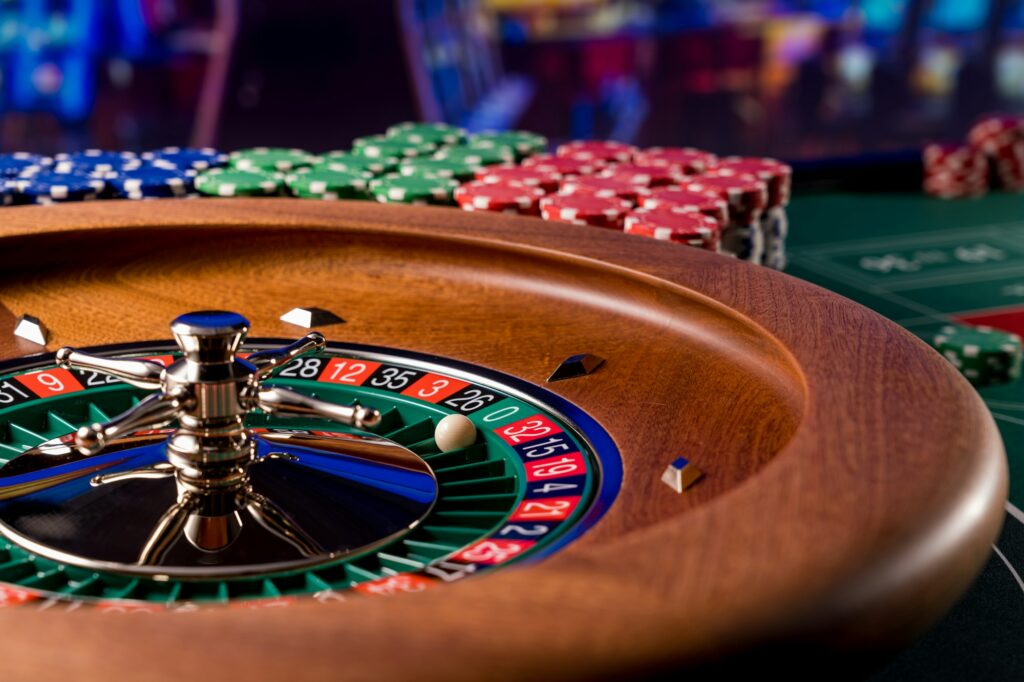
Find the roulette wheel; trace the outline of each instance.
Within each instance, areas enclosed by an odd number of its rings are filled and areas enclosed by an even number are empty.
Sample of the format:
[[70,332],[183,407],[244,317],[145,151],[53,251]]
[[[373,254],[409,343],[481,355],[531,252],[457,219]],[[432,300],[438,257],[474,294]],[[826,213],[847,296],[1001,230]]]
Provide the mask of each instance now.
[[[11,209],[0,232],[0,420],[0,570],[3,667],[11,679],[173,679],[197,672],[257,679],[610,677],[660,674],[685,668],[707,672],[783,663],[796,674],[854,675],[903,645],[939,618],[971,583],[1000,529],[1007,483],[1002,441],[984,405],[954,368],[902,329],[857,304],[787,276],[713,254],[590,227],[438,208],[277,199],[117,202]],[[48,329],[47,353],[8,333],[26,312]]]

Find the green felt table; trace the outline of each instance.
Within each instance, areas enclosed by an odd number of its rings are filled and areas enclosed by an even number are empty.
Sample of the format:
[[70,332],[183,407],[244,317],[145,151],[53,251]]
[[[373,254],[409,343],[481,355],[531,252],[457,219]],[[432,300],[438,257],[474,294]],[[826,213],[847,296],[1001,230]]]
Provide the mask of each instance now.
[[[798,195],[790,207],[789,274],[803,278],[854,299],[884,315],[925,339],[948,322],[989,325],[1024,335],[1024,195],[994,194],[975,200],[939,200],[917,193],[900,194],[836,193]],[[916,679],[943,680],[1024,680],[1024,511],[1024,381],[978,389],[1004,434],[1010,472],[1010,491],[1004,530],[983,573],[959,605],[939,625],[877,675],[879,680]]]

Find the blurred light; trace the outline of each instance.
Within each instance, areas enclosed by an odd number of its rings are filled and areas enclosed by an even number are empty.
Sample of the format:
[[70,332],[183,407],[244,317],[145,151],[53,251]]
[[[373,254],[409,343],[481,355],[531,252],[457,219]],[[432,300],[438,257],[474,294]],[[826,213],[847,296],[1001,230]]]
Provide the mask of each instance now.
[[924,48],[914,74],[913,79],[918,89],[925,94],[934,95],[948,95],[955,89],[956,77],[962,62],[962,56],[959,50],[952,46],[946,45],[932,45]]
[[837,67],[840,77],[851,90],[862,92],[869,90],[876,61],[874,52],[864,44],[850,44],[841,48],[837,55]]
[[1002,97],[1011,100],[1024,100],[1024,45],[1018,44],[1005,46],[997,53],[995,63],[995,73],[996,89]]
[[44,62],[36,66],[32,73],[32,84],[37,91],[44,95],[51,96],[59,91],[64,79],[61,70],[53,62]]
[[990,0],[934,0],[926,22],[934,28],[947,31],[972,31],[981,28],[990,13]]
[[108,77],[114,86],[120,88],[126,88],[130,86],[133,80],[134,72],[134,68],[132,64],[129,60],[122,58],[114,58],[108,61],[107,67]]
[[[864,0],[861,4],[866,29],[884,32],[895,32],[901,27],[908,0]],[[962,0],[970,3],[973,0]]]

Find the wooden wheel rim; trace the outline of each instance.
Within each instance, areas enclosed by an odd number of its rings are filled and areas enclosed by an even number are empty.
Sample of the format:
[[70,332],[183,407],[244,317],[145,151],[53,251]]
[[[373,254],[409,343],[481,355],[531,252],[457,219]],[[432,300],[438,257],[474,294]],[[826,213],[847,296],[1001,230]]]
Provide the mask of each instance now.
[[[1004,453],[996,428],[975,392],[943,359],[898,327],[858,305],[793,278],[720,257],[606,231],[491,214],[474,214],[442,209],[281,200],[206,200],[193,202],[118,203],[12,210],[0,236],[0,267],[16,273],[27,262],[48,263],[63,257],[52,236],[61,234],[69,254],[79,239],[116,239],[158,230],[244,230],[253,235],[284,230],[408,239],[565,264],[626,278],[699,304],[745,326],[779,363],[788,394],[803,400],[799,425],[768,467],[686,512],[602,543],[580,541],[544,562],[416,595],[326,605],[302,602],[280,610],[217,609],[179,617],[115,618],[103,613],[0,612],[9,671],[38,676],[41,660],[54,680],[73,670],[95,680],[144,667],[158,680],[200,669],[255,678],[410,675],[453,678],[478,678],[481,664],[492,678],[540,674],[607,675],[632,668],[695,662],[717,654],[794,639],[828,650],[885,649],[899,644],[935,620],[966,587],[981,566],[999,529],[1007,485]],[[0,345],[4,358],[24,352],[7,336]],[[108,342],[92,329],[67,342]],[[634,494],[628,474],[621,494]],[[608,427],[619,442],[630,434]]]

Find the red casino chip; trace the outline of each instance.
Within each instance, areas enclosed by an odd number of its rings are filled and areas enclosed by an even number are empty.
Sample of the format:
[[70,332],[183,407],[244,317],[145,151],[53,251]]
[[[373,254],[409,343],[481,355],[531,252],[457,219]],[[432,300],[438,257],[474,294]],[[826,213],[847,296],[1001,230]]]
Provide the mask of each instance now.
[[997,161],[996,166],[996,171],[999,182],[1002,187],[1007,190],[1017,192],[1024,192],[1024,158],[1008,158]]
[[729,204],[730,222],[747,224],[756,220],[754,214],[760,212],[767,206],[768,192],[766,183],[751,174],[739,173],[727,168],[715,168],[689,182],[681,184],[681,188],[692,191],[714,191]]
[[545,154],[525,158],[521,167],[536,169],[557,174],[562,177],[573,177],[593,174],[604,168],[608,164],[604,161],[593,159],[584,159],[569,157],[561,157]]
[[1017,192],[1024,191],[1024,138],[1007,145],[994,157],[996,175],[1001,186],[1005,189]]
[[563,195],[573,195],[578,194],[591,195],[604,198],[618,198],[630,202],[633,206],[637,203],[638,197],[648,191],[644,188],[625,180],[612,177],[590,176],[562,180],[559,193]]
[[695,211],[716,219],[722,227],[728,224],[729,215],[727,202],[722,198],[718,192],[713,190],[695,191],[675,187],[652,188],[649,193],[638,196],[638,204],[644,208],[671,208],[679,212],[686,212]]
[[946,170],[926,171],[923,183],[923,188],[926,193],[940,198],[965,198],[980,197],[987,193],[989,187],[989,183],[987,170],[969,171]]
[[717,163],[717,157],[712,153],[694,148],[682,147],[653,147],[638,152],[633,159],[635,163],[641,165],[673,167],[686,174],[701,174]]
[[985,116],[972,126],[968,133],[968,141],[974,147],[991,156],[998,156],[1024,137],[1024,117],[1013,115],[996,114]]
[[730,156],[720,159],[714,168],[733,171],[738,174],[747,174],[752,175],[765,182],[768,190],[768,206],[784,206],[788,204],[791,195],[792,177],[792,167],[775,159],[767,158]]
[[985,155],[975,146],[957,143],[929,143],[922,149],[922,160],[926,173],[936,171],[967,171],[983,169],[987,163]]
[[634,146],[613,141],[589,140],[577,140],[560,145],[556,150],[556,156],[578,159],[625,163],[630,162],[639,150]]
[[923,173],[924,177],[923,188],[926,193],[941,198],[965,198],[981,196],[987,193],[989,184],[988,169],[988,158],[980,148],[972,145],[931,143],[925,146],[922,151]]
[[640,208],[628,214],[624,220],[624,229],[626,233],[667,241],[681,243],[716,252],[720,249],[721,229],[717,220],[698,212],[681,212],[668,208]]
[[686,174],[674,166],[662,166],[644,165],[633,163],[625,163],[610,166],[599,173],[599,177],[606,177],[625,181],[636,186],[648,188],[677,185],[686,178]]
[[547,193],[551,193],[557,191],[560,185],[561,175],[557,172],[545,170],[539,167],[507,166],[492,166],[479,169],[476,174],[476,179],[484,183],[505,184],[518,184],[538,188]]
[[585,194],[576,194],[572,195],[553,195],[540,200],[540,213],[545,220],[565,222],[622,230],[624,216],[633,208],[630,202],[615,198],[606,198]]
[[538,215],[539,200],[545,196],[545,192],[539,188],[516,184],[487,183],[479,181],[475,181],[456,187],[453,195],[456,202],[463,209],[469,211],[478,210],[511,213],[523,215]]
[[927,178],[922,182],[925,193],[938,198],[948,199],[959,198],[974,198],[984,196],[988,191],[988,183],[986,179],[978,180],[966,179],[954,176],[943,175]]

